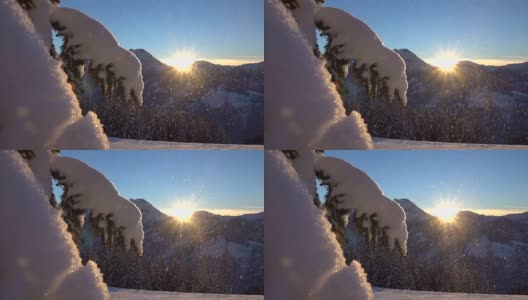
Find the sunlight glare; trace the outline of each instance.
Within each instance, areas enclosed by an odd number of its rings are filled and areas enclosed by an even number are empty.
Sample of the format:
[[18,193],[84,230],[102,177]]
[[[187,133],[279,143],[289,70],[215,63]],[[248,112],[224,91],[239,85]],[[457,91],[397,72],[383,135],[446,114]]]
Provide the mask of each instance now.
[[444,72],[449,73],[454,71],[458,62],[460,62],[461,58],[459,54],[453,51],[441,51],[432,59],[431,63],[435,66],[437,66],[440,70]]
[[197,209],[196,204],[193,202],[178,202],[173,205],[168,209],[166,211],[167,214],[174,217],[178,220],[184,222],[188,222],[190,221],[192,216]]
[[196,55],[193,52],[189,51],[178,51],[174,53],[167,59],[166,63],[175,68],[179,71],[184,72],[190,72],[194,63],[197,59]]
[[455,201],[444,201],[437,203],[435,207],[431,209],[431,213],[432,215],[437,217],[441,220],[445,222],[450,222],[454,221],[456,214],[460,211],[461,207],[460,204]]

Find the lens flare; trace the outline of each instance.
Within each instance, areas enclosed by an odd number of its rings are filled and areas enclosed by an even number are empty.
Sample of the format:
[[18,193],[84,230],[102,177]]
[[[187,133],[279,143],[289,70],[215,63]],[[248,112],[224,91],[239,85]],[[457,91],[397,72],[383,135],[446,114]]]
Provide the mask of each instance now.
[[192,70],[192,66],[197,59],[197,55],[190,51],[178,51],[174,53],[168,58],[163,60],[165,63],[175,68],[179,71],[184,72],[189,72]]
[[454,51],[448,50],[450,51],[441,51],[436,54],[434,58],[431,59],[431,64],[437,67],[442,71],[448,73],[453,72],[456,68],[456,66],[461,59],[460,55]]

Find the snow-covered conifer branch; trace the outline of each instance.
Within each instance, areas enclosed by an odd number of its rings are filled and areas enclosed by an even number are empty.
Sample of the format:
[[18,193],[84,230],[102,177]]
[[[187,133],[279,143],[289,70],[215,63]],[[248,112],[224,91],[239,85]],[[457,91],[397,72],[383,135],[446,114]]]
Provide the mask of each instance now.
[[[336,208],[340,210],[355,210],[356,216],[364,219],[364,226],[371,230],[373,225],[378,225],[383,238],[387,239],[389,249],[393,249],[396,244],[405,255],[407,251],[406,247],[408,236],[405,213],[398,203],[386,197],[376,183],[365,173],[347,162],[337,158],[329,157],[318,157],[315,163],[315,169],[322,174],[321,179],[323,184],[329,186],[329,198],[333,198],[336,202]],[[377,236],[375,231],[373,237]]]
[[305,184],[299,179],[298,172],[293,167],[290,161],[280,151],[267,151],[265,155],[265,175],[266,209],[273,216],[273,220],[265,223],[265,241],[264,245],[266,254],[265,265],[265,275],[266,297],[279,300],[292,299],[352,299],[361,300],[372,299],[372,289],[360,264],[354,261],[348,267],[334,235],[330,230],[330,226],[325,217],[325,211],[313,205],[313,199]]
[[110,31],[102,24],[79,11],[71,8],[58,7],[53,10],[51,16],[51,20],[60,35],[64,37],[63,51],[68,51],[74,60],[90,61],[91,67],[97,70],[97,76],[102,81],[106,93],[111,93],[113,82],[117,82],[118,87],[126,98],[134,100],[141,106],[143,102],[142,96],[144,87],[141,69],[141,64],[136,56],[129,51],[121,47]]
[[[337,92],[323,61],[314,56],[313,49],[308,44],[297,23],[284,4],[276,0],[266,0],[265,5],[265,14],[266,18],[265,27],[265,53],[269,61],[274,61],[267,68],[266,73],[273,75],[266,78],[266,108],[265,123],[265,130],[267,134],[266,147],[274,149],[326,149],[332,146],[336,149],[372,149],[372,143],[365,124],[359,115],[346,116],[340,96]],[[315,25],[312,21],[312,31],[316,30]],[[313,3],[311,0],[302,2]]]
[[344,61],[353,62],[356,68],[361,69],[362,76],[371,87],[370,91],[377,91],[379,82],[383,85],[387,98],[391,101],[395,98],[400,100],[402,105],[406,107],[407,101],[407,93],[408,85],[405,70],[405,64],[402,58],[394,51],[384,46],[381,40],[375,32],[365,23],[351,15],[347,12],[336,8],[328,7],[321,7],[315,16],[316,21],[320,24],[320,28],[324,34],[330,37],[329,51],[334,51],[336,58]]
[[60,185],[65,186],[63,198],[71,200],[71,206],[73,209],[86,210],[90,210],[92,217],[99,219],[98,225],[105,235],[112,235],[112,232],[108,232],[109,225],[115,225],[118,235],[122,237],[127,251],[132,244],[141,255],[143,251],[142,247],[144,235],[141,220],[141,213],[137,207],[130,201],[120,196],[114,186],[103,174],[80,161],[76,159],[65,157],[58,157],[51,163],[51,169],[54,173]]
[[0,259],[0,290],[2,299],[52,299],[59,300],[82,299],[92,299],[96,300],[109,298],[108,291],[101,274],[93,262],[89,262],[83,266],[76,246],[73,242],[60,215],[60,211],[50,206],[47,195],[42,191],[40,180],[36,179],[31,168],[17,151],[0,151],[0,158],[0,218],[0,227],[3,228],[0,237],[1,252]]
[[[108,140],[98,119],[94,116],[83,117],[76,97],[67,81],[59,61],[52,58],[40,35],[29,16],[15,0],[0,1],[0,29],[7,42],[0,47],[0,62],[4,71],[0,72],[0,90],[2,94],[0,106],[0,147],[7,149],[58,149],[79,148],[102,149],[108,148]],[[49,0],[33,0],[37,8],[45,3]],[[76,137],[73,141],[66,140],[65,135]]]

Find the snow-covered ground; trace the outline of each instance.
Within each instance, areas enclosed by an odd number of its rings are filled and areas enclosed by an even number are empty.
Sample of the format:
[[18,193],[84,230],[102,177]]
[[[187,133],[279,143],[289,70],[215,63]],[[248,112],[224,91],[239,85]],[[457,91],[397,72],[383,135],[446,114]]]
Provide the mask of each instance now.
[[420,150],[505,150],[509,149],[516,150],[528,150],[528,145],[508,145],[486,144],[475,144],[453,143],[432,142],[424,141],[401,140],[372,137],[373,141],[374,149],[381,150],[407,150],[411,149]]
[[109,288],[110,292],[110,299],[113,300],[174,300],[258,300],[263,300],[265,296],[241,295],[212,294],[202,294],[182,293],[170,292],[156,291],[134,290],[114,288]]
[[515,300],[528,299],[528,295],[504,295],[482,294],[473,294],[451,293],[428,292],[420,291],[399,290],[379,288],[374,288],[374,300],[412,300],[416,299],[425,300]]
[[[373,141],[374,149],[379,150],[446,150],[505,150],[509,149],[516,150],[528,150],[528,145],[508,145],[486,144],[443,143],[439,142],[418,141],[390,139],[373,137]],[[128,149],[147,150],[214,150],[263,150],[263,145],[248,145],[224,144],[188,143],[157,141],[135,140],[109,137],[109,143],[112,150]]]
[[[412,300],[416,299],[427,300],[515,300],[528,299],[527,295],[508,295],[476,294],[448,293],[401,290],[378,288],[374,288],[374,300]],[[263,300],[265,296],[233,295],[209,294],[196,294],[154,291],[134,290],[110,288],[110,296],[111,300],[142,300],[146,299],[159,300],[220,300],[254,300],[258,299]]]
[[129,149],[130,150],[263,150],[263,145],[249,145],[227,144],[192,143],[183,143],[175,142],[157,141],[135,140],[110,137],[109,138],[110,149],[115,150]]

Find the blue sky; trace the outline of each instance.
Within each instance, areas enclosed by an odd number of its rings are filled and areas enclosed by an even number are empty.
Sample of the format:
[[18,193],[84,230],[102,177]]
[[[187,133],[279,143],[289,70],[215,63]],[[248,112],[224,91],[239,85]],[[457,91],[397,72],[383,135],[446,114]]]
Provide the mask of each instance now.
[[215,213],[232,215],[259,211],[263,211],[264,204],[263,177],[263,151],[224,151],[218,150],[196,151],[187,151],[183,150],[175,151],[152,150],[148,151],[134,150],[122,151],[62,151],[61,156],[77,158],[98,170],[111,180],[122,196],[128,199],[133,198],[144,198],[159,209],[167,210],[176,205],[191,202],[196,210],[207,210]]
[[343,9],[367,23],[380,37],[389,48],[407,48],[422,58],[428,60],[436,55],[439,51],[454,50],[464,59],[487,64],[500,64],[523,61],[528,61],[528,1],[524,0],[377,0],[361,1],[339,0],[326,0],[326,5]]
[[436,151],[432,150],[418,151],[409,150],[397,151],[384,151],[326,151],[325,155],[343,159],[366,172],[369,176],[375,180],[384,193],[390,198],[407,198],[423,209],[430,209],[436,207],[439,202],[448,201],[454,201],[460,204],[460,208],[486,214],[501,214],[524,211],[528,211],[528,151]]
[[230,62],[234,64],[238,62],[261,61],[264,55],[264,16],[262,0],[123,0],[107,0],[103,1],[83,0],[63,0],[61,6],[76,8],[105,25],[125,48],[144,48],[156,57],[162,59],[170,57],[174,52],[183,51],[193,51],[198,59],[208,60],[214,62]]

